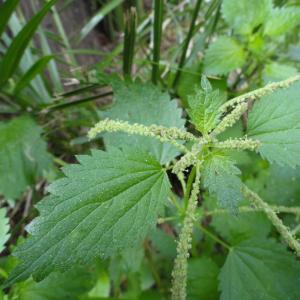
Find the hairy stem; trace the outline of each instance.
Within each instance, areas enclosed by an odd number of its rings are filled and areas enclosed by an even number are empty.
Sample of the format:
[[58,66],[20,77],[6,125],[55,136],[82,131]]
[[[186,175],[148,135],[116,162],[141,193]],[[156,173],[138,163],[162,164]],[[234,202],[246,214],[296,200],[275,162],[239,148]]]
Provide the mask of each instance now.
[[245,196],[258,208],[262,209],[265,213],[274,226],[281,235],[283,239],[288,245],[291,249],[295,250],[296,254],[300,257],[300,244],[298,240],[294,237],[290,231],[283,223],[274,210],[255,193],[248,188],[249,187],[244,186],[243,191]]
[[222,112],[226,112],[228,108],[236,105],[249,100],[255,100],[273,92],[278,89],[290,87],[289,86],[296,82],[300,80],[300,75],[296,75],[298,76],[291,77],[285,80],[278,82],[271,83],[262,88],[260,88],[250,92],[234,98],[230,100],[221,106],[220,111]]
[[195,179],[196,173],[196,168],[194,165],[189,175],[187,183],[186,190],[184,194],[184,203],[185,209],[187,209],[189,201],[189,199],[193,183]]
[[200,179],[199,162],[196,166],[196,175],[191,194],[187,208],[186,213],[184,220],[182,229],[179,236],[179,240],[177,246],[177,256],[175,260],[172,275],[172,300],[182,300],[186,299],[187,270],[187,260],[189,256],[189,251],[191,248],[193,227],[195,219],[195,213],[197,205],[197,196],[199,192],[200,188]]
[[223,246],[225,249],[230,250],[231,248],[231,246],[229,245],[214,234],[212,233],[203,226],[200,224],[198,224],[198,227],[200,231],[201,231],[208,236],[217,243]]

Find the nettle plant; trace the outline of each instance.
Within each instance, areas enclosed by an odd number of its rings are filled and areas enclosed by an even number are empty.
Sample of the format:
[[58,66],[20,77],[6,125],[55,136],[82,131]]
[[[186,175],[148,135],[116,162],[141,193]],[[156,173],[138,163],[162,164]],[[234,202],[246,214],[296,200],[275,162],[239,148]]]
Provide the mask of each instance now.
[[[250,205],[246,209],[265,213],[291,251],[273,240],[264,238],[252,242],[248,240],[231,245],[219,240],[229,252],[219,276],[219,287],[222,299],[250,299],[254,296],[265,299],[298,299],[299,267],[293,254],[300,255],[300,244],[278,216],[278,212],[293,212],[293,208],[272,207],[242,182],[241,173],[229,151],[233,149],[241,151],[255,151],[271,163],[295,167],[300,165],[300,82],[300,76],[277,82],[227,101],[218,91],[214,90],[206,77],[202,77],[201,87],[189,100],[188,114],[195,133],[186,131],[181,109],[156,87],[138,82],[129,82],[125,84],[120,80],[112,80],[116,104],[102,114],[102,120],[89,131],[88,135],[91,140],[102,136],[107,150],[92,150],[90,155],[81,155],[77,157],[79,163],[63,167],[64,177],[51,184],[48,189],[50,194],[36,206],[41,214],[26,228],[30,235],[13,253],[21,261],[11,273],[5,284],[7,286],[32,276],[38,282],[54,271],[64,272],[76,265],[92,264],[97,258],[105,259],[123,250],[138,247],[158,222],[168,222],[164,216],[164,207],[174,202],[175,214],[169,217],[181,225],[177,245],[177,253],[172,274],[172,299],[186,299],[186,293],[188,260],[190,253],[194,226],[200,222],[205,213],[199,206],[199,195],[205,191],[217,199],[221,209],[228,209],[230,218],[235,218],[241,209],[240,205],[246,198]],[[234,125],[243,116],[246,130],[244,136],[237,138],[218,139],[223,132]],[[174,196],[169,178],[170,173],[175,174],[182,186],[183,200],[177,200]],[[254,232],[259,237],[261,232]],[[209,263],[207,272],[211,271]]]

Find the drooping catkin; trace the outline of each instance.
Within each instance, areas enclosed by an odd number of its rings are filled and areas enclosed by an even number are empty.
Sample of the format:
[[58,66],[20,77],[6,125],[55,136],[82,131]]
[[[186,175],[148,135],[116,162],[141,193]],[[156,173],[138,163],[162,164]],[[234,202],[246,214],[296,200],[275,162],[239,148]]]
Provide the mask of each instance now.
[[179,239],[177,245],[177,255],[174,264],[172,275],[172,300],[182,300],[186,299],[187,272],[187,262],[192,243],[192,237],[193,227],[195,220],[195,214],[197,206],[197,199],[200,188],[200,179],[199,162],[196,166],[196,175],[191,194],[189,200],[183,224],[181,231],[179,235]]

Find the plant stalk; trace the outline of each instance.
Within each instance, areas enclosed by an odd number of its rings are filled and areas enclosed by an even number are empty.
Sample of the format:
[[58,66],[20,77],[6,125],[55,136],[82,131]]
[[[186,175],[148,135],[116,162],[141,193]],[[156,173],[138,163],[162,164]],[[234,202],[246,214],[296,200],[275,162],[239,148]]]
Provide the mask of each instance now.
[[132,74],[132,70],[134,55],[135,42],[136,38],[137,16],[136,9],[135,7],[131,7],[126,13],[125,18],[125,31],[124,40],[123,61],[123,72],[124,76],[129,76],[129,78]]
[[154,0],[154,26],[153,30],[154,38],[153,55],[152,76],[152,81],[155,85],[156,84],[158,83],[159,75],[159,67],[160,55],[161,39],[162,33],[163,13],[163,9],[164,7],[163,0]]

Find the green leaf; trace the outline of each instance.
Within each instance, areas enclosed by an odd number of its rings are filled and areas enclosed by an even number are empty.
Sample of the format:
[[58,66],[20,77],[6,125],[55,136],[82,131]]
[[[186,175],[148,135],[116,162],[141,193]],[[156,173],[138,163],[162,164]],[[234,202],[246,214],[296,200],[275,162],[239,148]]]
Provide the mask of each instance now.
[[178,95],[181,100],[184,107],[188,107],[188,97],[194,94],[195,87],[199,87],[199,79],[201,72],[202,68],[202,64],[198,61],[198,57],[197,59],[197,63],[195,60],[194,62],[191,66],[187,66],[182,70],[176,87],[176,91]]
[[202,83],[201,81],[202,89],[197,90],[195,95],[188,97],[189,109],[187,110],[192,122],[195,126],[197,130],[204,134],[208,134],[211,130],[215,128],[219,120],[220,115],[219,111],[219,107],[224,103],[225,99],[220,95],[218,90],[213,91],[211,86],[209,82],[206,77],[202,77]]
[[[233,244],[255,237],[259,237],[264,238],[268,235],[271,229],[271,224],[264,213],[260,212],[240,212],[234,215],[228,211],[224,211],[212,215],[212,219],[211,224],[214,229],[227,241]],[[218,209],[214,198],[208,197],[208,199],[205,199],[210,211],[213,210]],[[250,205],[247,202],[246,205]],[[243,206],[242,204],[239,206]]]
[[234,161],[231,160],[229,156],[219,151],[215,151],[208,156],[205,160],[203,170],[203,179],[205,188],[208,188],[209,192],[210,193],[216,196],[217,199],[220,206],[226,208],[235,209],[238,202],[242,200],[243,196],[241,191],[242,183],[238,175],[240,175],[240,170],[235,166]]
[[274,82],[284,80],[289,78],[298,74],[298,69],[293,66],[288,65],[274,62],[271,63],[266,65],[265,66],[263,72],[263,79],[265,84],[269,83],[270,82]]
[[17,294],[18,300],[57,300],[68,299],[77,300],[82,295],[86,293],[91,290],[96,282],[96,275],[82,267],[75,267],[69,271],[62,273],[54,273],[44,280],[38,283],[35,282],[31,279],[21,283],[17,284]]
[[222,10],[223,16],[230,27],[240,34],[246,35],[250,35],[255,27],[256,27],[264,22],[272,6],[272,1],[270,0],[224,0],[222,6]]
[[259,148],[259,152],[263,157],[271,162],[275,162],[281,165],[289,165],[293,167],[300,165],[300,124],[299,120],[300,108],[300,83],[297,83],[289,88],[278,90],[256,101],[252,110],[249,114],[248,125],[248,136],[254,139],[260,140],[262,144]]
[[269,36],[272,37],[279,36],[281,35],[289,32],[296,26],[300,23],[300,9],[297,7],[282,7],[280,8],[273,8],[268,15],[267,19],[266,17],[266,22],[264,26],[264,34]]
[[94,150],[91,155],[78,156],[79,164],[67,166],[63,169],[66,177],[54,182],[49,188],[51,195],[38,203],[37,207],[41,215],[33,221],[27,229],[31,235],[24,244],[17,248],[15,254],[22,262],[10,275],[6,285],[22,280],[32,275],[36,280],[41,280],[53,271],[63,271],[77,264],[91,264],[96,257],[106,258],[117,253],[123,249],[132,247],[140,243],[148,232],[153,227],[167,197],[169,182],[165,173],[158,162],[146,153],[136,151],[131,148],[124,151],[114,148],[106,152]]
[[101,297],[108,298],[110,293],[111,287],[111,281],[107,273],[103,270],[99,273],[97,277],[97,281],[95,285],[92,290],[90,290],[88,294],[90,298],[94,298]]
[[5,246],[4,246],[6,242],[7,242],[9,238],[9,233],[8,235],[9,229],[9,220],[6,216],[6,209],[2,208],[1,210],[0,208],[0,253],[4,250]]
[[53,59],[53,56],[49,55],[43,57],[34,63],[32,67],[23,75],[17,83],[14,89],[14,93],[17,93],[28,86],[32,80],[44,70],[51,59]]
[[1,37],[4,31],[11,16],[19,2],[19,0],[8,0],[0,6],[0,37]]
[[187,300],[215,300],[219,299],[218,286],[218,280],[219,268],[215,262],[211,258],[207,257],[203,257],[199,258],[195,258],[188,261],[188,271],[187,294]]
[[221,300],[238,300],[242,299],[246,300],[259,299],[269,300],[278,299],[293,299],[295,300],[300,298],[299,279],[300,281],[300,263],[297,261],[292,253],[287,252],[284,246],[271,240],[260,239],[262,240],[253,240],[245,241],[232,248],[227,257],[219,277],[220,281]]
[[41,138],[41,129],[30,117],[25,116],[12,119],[14,120],[7,122],[0,122],[0,194],[3,194],[7,198],[17,198],[27,187],[35,182],[36,178],[42,175],[44,171],[49,169],[51,161],[51,157],[46,150],[46,143]]
[[3,57],[0,66],[0,85],[3,85],[13,74],[18,66],[23,54],[39,25],[47,13],[51,8],[58,0],[51,0],[29,21],[13,40]]
[[151,242],[151,243],[156,251],[157,250],[164,258],[165,259],[169,258],[171,259],[175,259],[176,255],[176,243],[174,239],[171,235],[169,235],[162,230],[158,228],[156,230],[152,232],[150,236]]
[[209,75],[225,75],[234,70],[240,67],[242,67],[246,60],[246,54],[244,50],[240,44],[234,39],[230,37],[225,36],[221,36],[213,43],[209,47],[205,54],[204,61],[204,72]]
[[268,170],[261,169],[252,176],[254,177],[247,179],[246,185],[257,192],[264,200],[270,203],[278,205],[291,206],[300,206],[300,167],[294,168],[284,166],[280,166],[276,164],[271,164]]
[[[140,82],[132,83],[125,83],[115,78],[112,83],[115,96],[115,103],[111,109],[104,114],[104,117],[126,121],[130,123],[138,123],[146,125],[150,125],[154,124],[169,127],[176,127],[184,129],[185,120],[181,118],[182,110],[177,107],[176,101],[170,101],[169,95],[160,91],[156,86],[149,84],[144,84]],[[179,153],[175,147],[167,143],[162,143],[155,139],[150,137],[132,136],[121,133],[109,133],[104,135],[105,144],[109,146],[128,146],[132,147],[136,146],[146,152],[150,152],[154,156],[163,164],[167,163],[177,156]]]

